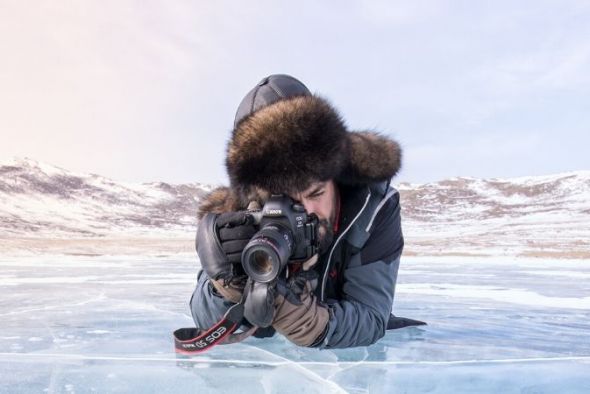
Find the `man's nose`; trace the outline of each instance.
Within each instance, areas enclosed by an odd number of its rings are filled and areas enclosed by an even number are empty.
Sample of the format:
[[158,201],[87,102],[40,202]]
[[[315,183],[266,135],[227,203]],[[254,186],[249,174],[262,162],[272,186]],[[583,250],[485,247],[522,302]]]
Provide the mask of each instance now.
[[314,202],[313,201],[305,200],[305,199],[300,203],[305,207],[307,214],[316,213],[316,207]]

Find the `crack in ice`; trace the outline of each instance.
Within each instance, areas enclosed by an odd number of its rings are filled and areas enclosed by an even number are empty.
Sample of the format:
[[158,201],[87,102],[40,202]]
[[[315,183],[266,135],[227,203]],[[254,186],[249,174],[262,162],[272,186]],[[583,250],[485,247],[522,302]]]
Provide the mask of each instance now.
[[[116,361],[125,362],[129,361],[146,362],[181,362],[199,364],[210,364],[255,365],[274,367],[285,366],[331,366],[335,367],[365,365],[385,366],[390,365],[458,365],[481,364],[514,363],[574,361],[590,362],[590,356],[570,356],[492,359],[451,360],[413,361],[392,360],[388,361],[349,361],[335,362],[313,361],[296,361],[287,359],[270,352],[263,352],[274,355],[283,361],[267,361],[249,360],[189,358],[143,357],[101,356],[96,356],[80,354],[67,354],[45,353],[36,354],[26,353],[20,353],[0,352],[0,358],[12,359],[25,358],[37,358],[58,359],[76,361],[92,360],[99,361]],[[302,369],[325,382],[323,378],[304,368]]]

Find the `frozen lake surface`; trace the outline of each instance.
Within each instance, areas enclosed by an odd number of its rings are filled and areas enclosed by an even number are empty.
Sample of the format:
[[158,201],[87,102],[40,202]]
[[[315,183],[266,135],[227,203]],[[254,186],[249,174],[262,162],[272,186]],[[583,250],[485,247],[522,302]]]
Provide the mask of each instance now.
[[192,325],[188,304],[199,266],[193,256],[160,257],[0,257],[0,392],[14,393],[135,392],[142,393],[191,392],[366,393],[416,392],[439,393],[471,392],[508,393],[590,393],[590,261],[445,258],[402,258],[394,311],[398,315],[427,321],[429,326],[391,331],[373,347],[342,350],[318,350],[295,347],[278,335],[270,339],[250,338],[239,344],[215,347],[211,352],[190,358],[175,356],[171,334],[174,329]]

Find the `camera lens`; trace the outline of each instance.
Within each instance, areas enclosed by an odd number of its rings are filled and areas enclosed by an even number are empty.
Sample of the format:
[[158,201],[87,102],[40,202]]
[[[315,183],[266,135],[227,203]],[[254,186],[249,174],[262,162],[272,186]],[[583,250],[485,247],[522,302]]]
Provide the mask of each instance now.
[[262,250],[257,250],[252,254],[251,261],[251,265],[252,269],[261,275],[267,274],[272,271],[273,263],[273,257],[264,251]]
[[293,241],[293,236],[290,230],[279,224],[273,223],[262,227],[260,231],[255,234],[246,246],[242,254],[242,265],[247,275],[253,280],[257,282],[268,283],[275,279],[287,264],[292,253]]

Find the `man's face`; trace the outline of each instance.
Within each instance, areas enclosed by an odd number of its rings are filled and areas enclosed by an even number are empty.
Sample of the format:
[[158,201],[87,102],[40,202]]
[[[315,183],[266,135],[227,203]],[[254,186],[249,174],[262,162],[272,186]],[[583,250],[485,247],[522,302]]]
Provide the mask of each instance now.
[[315,182],[305,191],[290,195],[291,198],[303,204],[308,214],[315,213],[318,217],[320,221],[318,232],[320,253],[325,252],[332,243],[334,234],[333,229],[336,216],[338,193],[336,186],[333,180],[327,181]]

